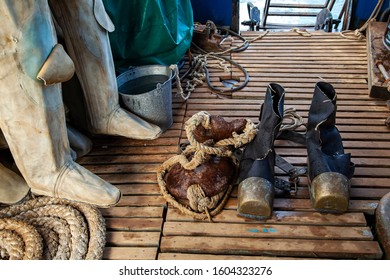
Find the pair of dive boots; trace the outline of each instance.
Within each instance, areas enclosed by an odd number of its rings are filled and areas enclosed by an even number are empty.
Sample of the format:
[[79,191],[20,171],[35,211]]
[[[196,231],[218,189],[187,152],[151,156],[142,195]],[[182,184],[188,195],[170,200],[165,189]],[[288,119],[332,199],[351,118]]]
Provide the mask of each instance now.
[[[348,209],[350,184],[349,180],[352,176],[354,169],[350,159],[350,154],[344,153],[341,137],[335,125],[336,103],[337,96],[333,86],[325,82],[318,82],[315,87],[314,93],[309,113],[306,135],[299,134],[302,143],[306,144],[308,157],[308,178],[312,207],[318,211],[325,212],[342,213]],[[245,217],[257,219],[268,219],[272,214],[272,208],[275,195],[275,161],[274,140],[279,136],[284,114],[283,110],[285,93],[284,87],[272,82],[267,90],[260,114],[260,123],[257,134],[252,142],[246,145],[241,157],[239,171],[238,186],[238,214]]]

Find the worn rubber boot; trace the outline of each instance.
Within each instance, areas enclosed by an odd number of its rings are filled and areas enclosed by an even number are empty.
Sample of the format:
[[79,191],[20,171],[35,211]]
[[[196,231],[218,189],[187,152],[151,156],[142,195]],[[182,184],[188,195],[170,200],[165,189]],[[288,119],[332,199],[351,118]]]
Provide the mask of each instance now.
[[69,0],[65,1],[61,0],[50,0],[49,3],[57,21],[62,30],[67,51],[74,62],[76,67],[76,73],[80,81],[83,91],[86,105],[88,122],[90,133],[99,134],[117,135],[135,139],[156,139],[162,132],[158,126],[149,123],[137,116],[121,108],[119,104],[119,97],[114,65],[107,31],[113,31],[114,27],[109,17],[106,13],[103,4],[101,0]]
[[245,217],[256,219],[268,219],[272,214],[273,201],[275,193],[274,184],[274,172],[275,160],[274,141],[279,131],[283,118],[284,97],[285,91],[283,87],[272,82],[267,89],[264,102],[261,109],[260,118],[260,125],[257,134],[252,142],[245,147],[240,163],[239,176],[238,199],[238,214]]
[[312,207],[317,210],[323,212],[330,212],[341,213],[347,211],[349,203],[350,176],[352,177],[354,167],[351,161],[351,155],[344,152],[341,136],[335,124],[336,114],[336,103],[337,95],[332,85],[325,82],[318,82],[315,87],[314,93],[309,112],[306,139],[308,159],[308,175],[310,192]]
[[0,204],[12,205],[21,202],[29,193],[30,189],[23,178],[17,174],[0,163]]
[[61,85],[57,83],[52,84],[46,83],[38,77],[41,69],[53,69],[48,64],[52,63],[53,56],[56,61],[63,59],[65,63],[57,77],[69,77],[74,68],[65,67],[70,59],[61,48],[56,48],[57,40],[49,7],[47,1],[39,1],[33,0],[15,1],[0,1],[0,12],[1,18],[5,19],[0,30],[0,93],[2,97],[0,104],[0,126],[15,162],[22,175],[33,193],[88,203],[101,207],[108,207],[116,204],[120,198],[119,190],[72,160],[67,135],[64,107],[61,94]]

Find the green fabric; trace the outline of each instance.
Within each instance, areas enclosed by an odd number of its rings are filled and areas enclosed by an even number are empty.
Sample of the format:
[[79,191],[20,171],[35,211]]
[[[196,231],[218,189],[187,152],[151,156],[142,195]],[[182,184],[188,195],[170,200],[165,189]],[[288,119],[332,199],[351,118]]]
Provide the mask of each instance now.
[[189,48],[191,43],[193,30],[193,12],[190,0],[141,0],[137,1],[131,0],[103,0],[107,12],[115,26],[115,31],[109,34],[116,70],[121,73],[120,69],[125,69],[130,66],[154,64],[166,65],[177,64],[183,57],[185,53]]

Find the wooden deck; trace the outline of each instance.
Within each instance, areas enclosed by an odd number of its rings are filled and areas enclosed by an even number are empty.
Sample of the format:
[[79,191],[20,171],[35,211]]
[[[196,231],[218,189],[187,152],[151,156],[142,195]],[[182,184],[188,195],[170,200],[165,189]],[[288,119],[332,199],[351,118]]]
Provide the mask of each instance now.
[[[79,163],[121,189],[123,196],[118,205],[110,209],[101,209],[107,224],[107,244],[103,259],[271,259],[280,258],[381,259],[383,255],[373,229],[373,218],[379,199],[390,190],[390,133],[384,122],[390,113],[384,101],[372,99],[368,96],[367,73],[367,42],[346,40],[336,33],[314,32],[312,37],[304,37],[292,32],[273,32],[254,43],[245,51],[231,56],[248,70],[251,78],[247,87],[233,94],[232,98],[225,98],[212,93],[205,84],[198,88],[185,104],[176,98],[173,105],[174,125],[158,139],[151,141],[132,140],[116,137],[94,137],[94,148],[91,153],[80,159]],[[302,179],[296,196],[276,199],[274,203],[274,216],[270,219],[262,222],[246,219],[236,215],[238,191],[234,190],[224,210],[214,218],[214,222],[196,221],[168,205],[159,192],[156,177],[156,171],[159,165],[179,152],[179,143],[185,141],[184,121],[199,111],[207,111],[213,115],[220,115],[228,119],[245,117],[257,122],[260,106],[269,82],[279,82],[286,90],[285,108],[294,107],[306,121],[315,83],[324,79],[334,86],[338,94],[337,124],[342,136],[346,152],[351,152],[356,169],[352,182],[350,207],[348,212],[340,215],[318,213],[311,209],[306,180]],[[306,162],[306,151],[304,147],[288,141],[276,140],[276,152],[293,164],[304,166]],[[242,34],[248,38],[253,38],[259,34],[249,32]],[[220,73],[212,72],[213,81],[218,81]],[[233,76],[241,75],[234,72]]]

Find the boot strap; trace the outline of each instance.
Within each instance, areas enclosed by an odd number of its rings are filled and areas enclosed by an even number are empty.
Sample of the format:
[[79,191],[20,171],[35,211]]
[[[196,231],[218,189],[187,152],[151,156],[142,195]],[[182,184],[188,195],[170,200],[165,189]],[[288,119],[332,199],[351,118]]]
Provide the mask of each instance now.
[[295,167],[283,158],[280,156],[276,154],[275,157],[275,165],[278,167],[287,174],[289,175],[289,180],[288,182],[279,178],[276,178],[275,183],[275,187],[282,190],[287,191],[292,195],[296,195],[299,182],[299,177],[302,176],[306,176],[307,174],[307,168],[303,167]]

